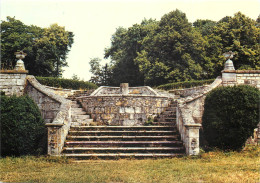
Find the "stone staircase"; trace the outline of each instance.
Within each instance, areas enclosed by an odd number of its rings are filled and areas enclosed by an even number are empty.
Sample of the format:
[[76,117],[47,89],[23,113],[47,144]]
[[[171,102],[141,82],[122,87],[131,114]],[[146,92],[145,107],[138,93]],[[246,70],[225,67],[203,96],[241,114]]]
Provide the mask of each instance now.
[[73,110],[76,114],[73,113],[74,119],[80,120],[80,122],[73,122],[65,143],[62,154],[67,157],[73,158],[77,160],[99,158],[106,159],[129,158],[144,158],[167,157],[175,157],[184,155],[184,148],[175,124],[176,103],[170,104],[168,108],[159,116],[156,119],[151,125],[147,126],[89,126],[89,122],[84,122],[92,119],[81,117],[81,115],[86,115],[80,110],[80,106],[75,103],[73,106]]
[[82,105],[78,104],[76,100],[72,100],[72,106],[71,111],[72,113],[71,118],[72,116],[72,121],[71,126],[86,126],[91,125],[89,124],[93,122],[93,119],[90,119],[90,115],[87,114],[81,106]]

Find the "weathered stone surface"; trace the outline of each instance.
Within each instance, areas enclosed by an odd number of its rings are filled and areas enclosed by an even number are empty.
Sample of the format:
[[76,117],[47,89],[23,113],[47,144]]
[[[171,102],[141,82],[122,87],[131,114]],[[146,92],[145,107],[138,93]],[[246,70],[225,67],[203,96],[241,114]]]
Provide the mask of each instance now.
[[19,96],[23,95],[25,84],[26,78],[25,80],[26,74],[27,73],[22,73],[13,71],[11,72],[10,70],[10,73],[8,72],[1,71],[0,76],[0,91],[4,91],[6,96],[15,95]]

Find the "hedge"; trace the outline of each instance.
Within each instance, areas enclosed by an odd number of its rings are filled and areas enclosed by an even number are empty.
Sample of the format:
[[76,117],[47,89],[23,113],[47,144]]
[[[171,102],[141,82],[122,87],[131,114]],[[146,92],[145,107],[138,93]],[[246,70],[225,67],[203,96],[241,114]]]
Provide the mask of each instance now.
[[215,79],[207,79],[209,80],[204,80],[192,81],[178,82],[174,83],[170,83],[158,86],[157,89],[168,90],[175,89],[184,88],[188,88],[197,86],[201,86],[206,84],[210,84],[214,82]]
[[1,100],[1,152],[1,156],[16,156],[32,154],[43,154],[46,149],[46,131],[44,123],[37,105],[36,105],[32,99],[27,96],[18,97],[14,96],[9,97],[1,95]]
[[51,77],[36,77],[37,80],[43,85],[45,85],[53,87],[69,89],[79,90],[80,89],[87,90],[92,89],[96,89],[97,87],[98,86],[90,82],[76,80],[70,79],[66,79]]
[[220,87],[213,90],[206,96],[204,107],[204,112],[202,120],[203,132],[205,140],[208,142],[208,146],[212,148],[215,147],[225,150],[240,150],[243,146],[248,138],[252,135],[254,130],[259,122],[259,109],[260,91],[256,88],[250,86],[244,85],[239,86],[229,87]]

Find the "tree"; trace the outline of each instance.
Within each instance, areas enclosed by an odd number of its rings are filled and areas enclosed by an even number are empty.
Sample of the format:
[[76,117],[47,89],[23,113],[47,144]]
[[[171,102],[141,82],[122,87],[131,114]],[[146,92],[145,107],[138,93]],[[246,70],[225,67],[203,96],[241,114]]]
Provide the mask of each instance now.
[[101,63],[101,59],[97,58],[92,58],[89,63],[91,68],[90,71],[93,75],[90,80],[90,82],[94,83],[98,85],[103,85],[107,86],[111,84],[109,83],[113,83],[112,80],[111,75],[112,77],[112,70],[110,65],[106,64],[103,66],[101,66],[100,61]]
[[143,49],[142,51],[138,53],[138,57],[136,57],[135,62],[138,63],[139,67],[143,72],[145,79],[145,84],[154,85],[162,84],[168,82],[172,82],[206,78],[207,77],[202,74],[207,73],[207,60],[206,55],[204,50],[205,42],[200,33],[194,29],[187,19],[185,14],[178,10],[176,10],[164,15],[159,22],[158,26],[156,29],[146,36],[142,43]]
[[[232,17],[223,17],[220,21],[216,22],[209,20],[198,20],[191,24],[186,17],[185,13],[175,10],[164,15],[159,22],[151,19],[142,21],[141,24],[135,24],[127,29],[119,27],[113,35],[111,41],[111,46],[105,49],[105,58],[111,58],[110,64],[106,66],[110,69],[110,78],[108,83],[111,85],[118,85],[122,82],[128,82],[132,85],[159,85],[167,83],[214,78],[219,75],[223,67],[225,60],[223,53],[231,50],[235,52],[234,63],[236,68],[247,68],[260,69],[259,57],[260,51],[259,37],[260,33],[259,20],[255,21],[238,12]],[[100,66],[100,72],[103,67]]]
[[73,42],[73,33],[66,31],[64,27],[61,27],[56,24],[51,25],[49,28],[42,28],[32,25],[29,26],[24,24],[20,21],[15,19],[16,18],[7,17],[7,21],[2,21],[1,24],[1,51],[2,51],[1,55],[2,67],[14,66],[16,61],[13,53],[19,50],[23,50],[27,55],[24,61],[26,69],[28,69],[30,74],[38,76],[60,76],[62,73],[62,67],[67,66],[66,57]]
[[115,34],[112,36],[111,43],[111,47],[105,50],[105,58],[111,58],[112,62],[112,75],[113,81],[112,85],[118,85],[121,83],[130,83],[130,85],[144,85],[144,80],[143,73],[140,72],[138,63],[134,61],[138,54],[142,49],[142,42],[145,37],[157,26],[157,21],[151,19],[147,20],[145,19],[140,24],[136,24],[129,28],[125,29],[121,27],[117,29]]
[[228,51],[232,50],[237,55],[232,59],[234,63],[235,68],[239,69],[246,66],[250,68],[256,69],[260,69],[260,46],[259,42],[260,38],[260,27],[258,27],[256,21],[247,17],[240,12],[238,12],[232,17],[225,17],[218,22],[216,27],[215,25],[211,34],[205,36],[205,38],[208,42],[207,52],[207,56],[210,57],[215,66],[215,71],[214,76],[217,76],[222,69],[223,69],[223,65],[225,61],[221,54]]

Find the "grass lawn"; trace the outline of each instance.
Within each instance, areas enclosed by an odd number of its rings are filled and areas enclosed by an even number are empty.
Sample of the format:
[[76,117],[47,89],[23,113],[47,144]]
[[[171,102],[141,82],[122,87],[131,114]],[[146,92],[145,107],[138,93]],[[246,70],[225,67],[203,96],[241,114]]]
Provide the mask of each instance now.
[[11,158],[9,157],[0,159],[0,181],[5,182],[90,182],[149,182],[163,182],[167,183],[178,182],[185,182],[189,183],[194,182],[215,182],[219,183],[224,182],[250,182],[248,183],[260,182],[259,176],[259,158],[260,148],[255,146],[248,146],[243,152],[223,152],[217,151],[204,153],[197,157],[186,157],[167,159],[126,160],[128,159],[114,160],[89,160],[82,163],[77,163],[73,162],[69,159],[49,157],[34,157],[30,156],[17,158]]

